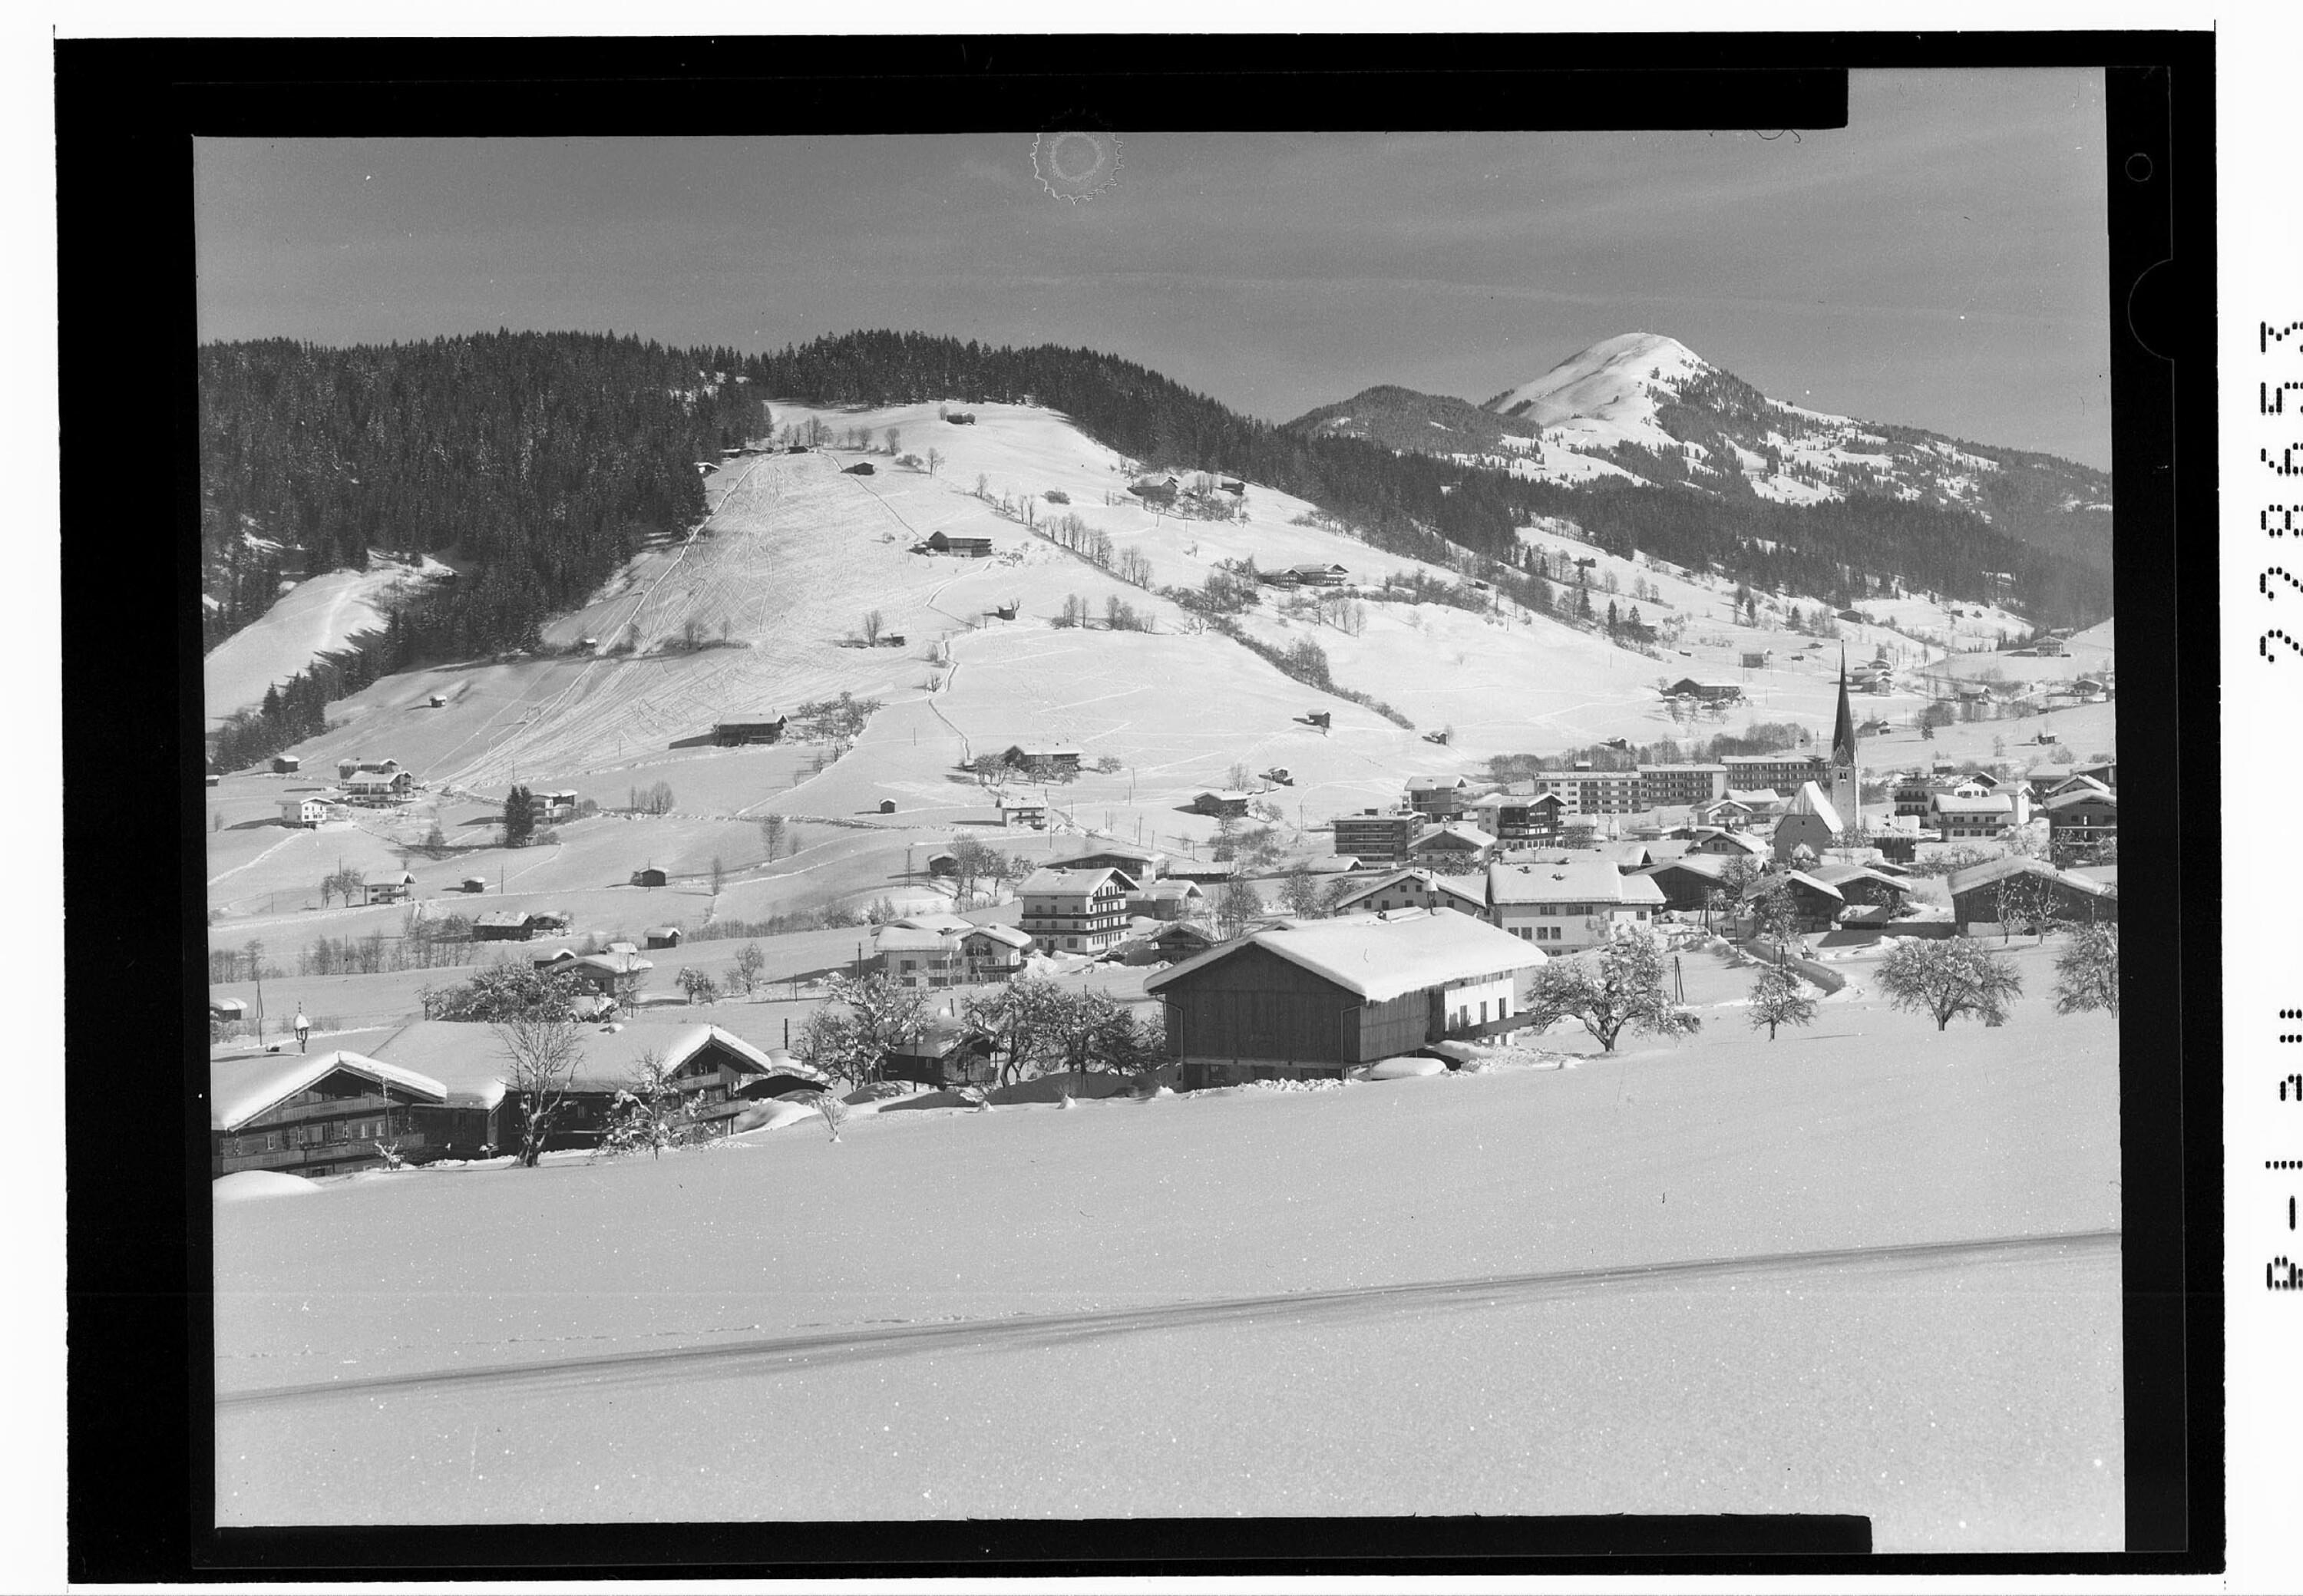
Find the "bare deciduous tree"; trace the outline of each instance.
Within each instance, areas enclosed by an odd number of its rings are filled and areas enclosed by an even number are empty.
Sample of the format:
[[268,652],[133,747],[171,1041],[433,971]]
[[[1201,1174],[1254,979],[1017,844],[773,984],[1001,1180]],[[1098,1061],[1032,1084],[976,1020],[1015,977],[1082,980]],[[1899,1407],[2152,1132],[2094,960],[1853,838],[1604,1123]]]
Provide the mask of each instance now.
[[491,1027],[509,1061],[505,1085],[518,1097],[521,1142],[518,1159],[521,1167],[536,1167],[555,1121],[565,1106],[566,1095],[583,1051],[577,1026],[563,1014],[553,1018],[533,1014],[510,1018]]

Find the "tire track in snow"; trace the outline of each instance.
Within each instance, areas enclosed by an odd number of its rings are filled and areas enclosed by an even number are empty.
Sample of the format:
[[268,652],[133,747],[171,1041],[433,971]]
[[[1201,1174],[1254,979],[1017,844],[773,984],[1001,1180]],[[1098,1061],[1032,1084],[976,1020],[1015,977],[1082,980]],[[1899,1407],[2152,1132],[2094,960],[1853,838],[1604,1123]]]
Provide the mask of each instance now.
[[769,1337],[738,1342],[318,1382],[218,1394],[221,1412],[327,1397],[370,1397],[755,1374],[911,1355],[1054,1345],[1156,1330],[1270,1320],[1363,1321],[1402,1310],[1570,1299],[1605,1291],[1734,1279],[1781,1277],[1857,1269],[1917,1269],[1967,1262],[2049,1261],[2118,1253],[2122,1232],[2112,1229],[1783,1253],[1482,1277],[1172,1304],[1140,1308],[942,1322]]

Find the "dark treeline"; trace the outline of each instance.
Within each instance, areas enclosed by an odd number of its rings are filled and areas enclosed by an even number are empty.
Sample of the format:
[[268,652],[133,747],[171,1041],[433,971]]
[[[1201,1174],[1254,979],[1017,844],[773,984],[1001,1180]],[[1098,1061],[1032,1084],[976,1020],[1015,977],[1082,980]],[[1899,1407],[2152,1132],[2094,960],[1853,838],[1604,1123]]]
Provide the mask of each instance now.
[[209,591],[208,647],[261,614],[277,595],[282,560],[248,546],[243,530],[302,552],[311,571],[366,567],[368,548],[443,553],[466,572],[454,592],[427,596],[408,614],[409,649],[460,654],[521,645],[544,616],[577,604],[650,536],[680,528],[704,512],[696,461],[762,429],[756,391],[737,382],[744,359],[732,350],[675,350],[627,336],[503,332],[402,344],[329,348],[281,340],[204,346],[198,357],[203,556]]
[[1527,480],[1346,437],[1319,436],[1253,420],[1143,367],[1106,354],[1049,345],[1020,350],[884,330],[829,337],[744,363],[759,391],[825,403],[1016,402],[1028,393],[1109,446],[1152,465],[1192,468],[1255,479],[1320,504],[1389,551],[1446,562],[1439,538],[1487,556],[1516,562],[1515,528],[1543,514],[1573,519],[1615,553],[1638,552],[1760,586],[1853,601],[1864,595],[1863,572],[1891,576],[1911,587],[1979,602],[1992,595],[1986,571],[2010,572],[2012,600],[2046,624],[2089,624],[2111,612],[2109,574],[2015,541],[1975,516],[1874,495],[1804,506],[1615,482],[1585,488]]

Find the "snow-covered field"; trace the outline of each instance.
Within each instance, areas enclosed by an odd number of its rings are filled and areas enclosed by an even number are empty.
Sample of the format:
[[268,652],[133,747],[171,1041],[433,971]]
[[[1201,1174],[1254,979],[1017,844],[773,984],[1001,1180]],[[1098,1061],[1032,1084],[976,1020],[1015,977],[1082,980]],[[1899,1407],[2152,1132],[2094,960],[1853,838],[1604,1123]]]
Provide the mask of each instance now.
[[238,711],[257,706],[268,688],[305,669],[319,654],[342,647],[357,634],[380,629],[385,622],[382,603],[401,585],[443,574],[448,568],[426,555],[418,565],[402,565],[373,552],[367,571],[330,571],[299,583],[279,598],[261,618],[231,637],[207,655],[203,665],[206,714],[212,727]]
[[255,1197],[216,1208],[217,1516],[232,1524],[1652,1511],[1868,1513],[1880,1549],[2115,1548],[2122,1533],[2116,1025],[2105,1017],[2055,1018],[2044,994],[2054,943],[2014,949],[2029,991],[2005,1027],[1936,1030],[1853,988],[1773,1044],[1720,1004],[1693,1041],[1599,1059],[1573,1026],[1552,1039],[1579,1067],[1053,1106],[858,1115],[833,1145],[813,1120],[656,1161],[434,1170],[326,1181],[302,1201]]

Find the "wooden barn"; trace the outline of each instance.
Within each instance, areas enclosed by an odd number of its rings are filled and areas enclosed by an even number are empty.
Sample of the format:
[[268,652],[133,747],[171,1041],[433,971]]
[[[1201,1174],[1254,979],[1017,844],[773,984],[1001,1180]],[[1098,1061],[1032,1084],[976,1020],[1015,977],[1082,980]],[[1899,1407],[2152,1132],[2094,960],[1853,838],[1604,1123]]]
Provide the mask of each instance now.
[[276,773],[289,774],[299,773],[300,767],[299,756],[289,755],[274,756],[271,763],[271,770]]
[[875,474],[875,467],[870,461],[860,461],[844,469],[844,473],[861,476],[870,476]]
[[788,717],[779,714],[770,719],[721,722],[713,726],[713,738],[720,747],[730,747],[749,744],[773,744],[780,741],[788,724]]
[[420,1156],[426,1140],[413,1120],[418,1107],[437,1108],[446,1102],[446,1087],[426,1075],[359,1053],[338,1050],[322,1054],[263,1053],[214,1060],[210,1066],[211,1177],[250,1170],[270,1170],[316,1177],[383,1165],[378,1141],[398,1144],[402,1157]]
[[536,928],[530,916],[523,912],[505,911],[480,915],[473,924],[472,941],[527,941],[533,936]]
[[651,866],[634,872],[630,878],[629,884],[645,888],[660,888],[666,885],[666,873],[662,869]]
[[1451,911],[1405,911],[1388,916],[1350,916],[1263,930],[1210,950],[1149,977],[1144,987],[1165,1005],[1168,1040],[1187,1089],[1270,1076],[1336,1075],[1450,1037],[1497,1034],[1526,1020],[1515,1009],[1520,975],[1547,960],[1543,951],[1497,928]]
[[[992,540],[987,536],[954,536],[938,529],[926,538],[926,546],[935,553],[947,553],[964,558],[989,558],[993,553]],[[1012,607],[1003,619],[1012,619]]]
[[675,949],[681,945],[685,933],[677,925],[661,925],[645,929],[643,935],[645,946],[649,949]]
[[1953,905],[1954,926],[1964,936],[1978,924],[1997,926],[2001,922],[2001,890],[2013,876],[2029,875],[2045,883],[2045,894],[2060,917],[2075,922],[2118,919],[2116,885],[2020,856],[2007,856],[1952,874],[1946,883]]

